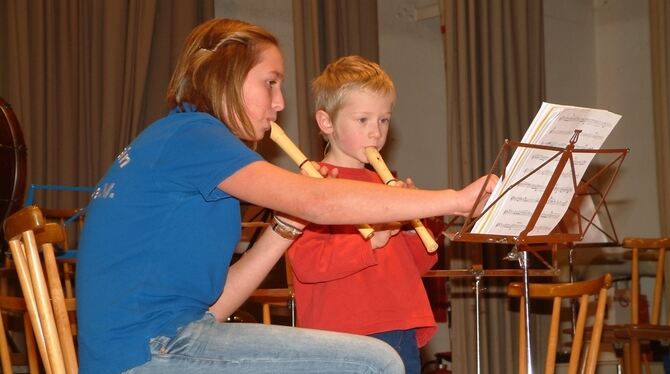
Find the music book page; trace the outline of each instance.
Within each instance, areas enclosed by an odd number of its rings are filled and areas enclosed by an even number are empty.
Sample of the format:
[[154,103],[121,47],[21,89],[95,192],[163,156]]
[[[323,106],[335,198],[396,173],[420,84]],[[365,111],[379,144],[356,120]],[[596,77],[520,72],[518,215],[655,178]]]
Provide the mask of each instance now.
[[[500,179],[487,203],[487,207],[501,197],[473,226],[472,233],[513,236],[519,235],[526,227],[560,159],[560,154],[544,166],[539,168],[544,162],[557,155],[557,151],[517,146],[506,168],[505,177]],[[581,130],[574,149],[599,149],[620,119],[620,115],[605,110],[559,105],[544,102],[525,134],[521,142],[525,143],[564,148],[568,145],[576,129]],[[572,171],[569,161],[562,170],[555,186],[535,226],[529,235],[548,235],[554,229],[566,212],[574,195]],[[595,154],[591,153],[573,153],[575,181],[579,182]],[[519,185],[509,188],[520,181]]]

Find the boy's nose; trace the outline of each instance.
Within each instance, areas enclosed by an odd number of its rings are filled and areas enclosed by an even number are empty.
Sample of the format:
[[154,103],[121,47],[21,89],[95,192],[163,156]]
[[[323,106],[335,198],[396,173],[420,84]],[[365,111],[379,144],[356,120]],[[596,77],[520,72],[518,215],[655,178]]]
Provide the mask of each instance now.
[[379,125],[373,125],[369,133],[370,138],[374,138],[375,139],[380,137],[381,135],[381,131]]

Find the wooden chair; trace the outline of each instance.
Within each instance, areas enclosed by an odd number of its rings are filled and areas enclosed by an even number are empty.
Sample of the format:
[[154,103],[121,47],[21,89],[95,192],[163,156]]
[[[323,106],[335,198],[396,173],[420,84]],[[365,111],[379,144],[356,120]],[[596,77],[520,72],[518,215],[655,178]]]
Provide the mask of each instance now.
[[[262,323],[267,324],[272,324],[272,312],[278,308],[288,309],[291,315],[291,324],[295,327],[294,296],[292,283],[293,281],[292,272],[288,260],[285,255],[283,259],[285,266],[285,273],[287,288],[264,288],[260,287],[249,296],[249,301],[262,305]],[[265,208],[245,203],[242,208],[243,210],[242,214],[243,218],[242,227],[242,241],[248,243],[247,248],[251,247],[262,233],[269,225],[269,221],[271,217],[271,211]]]
[[271,307],[278,307],[287,308],[291,315],[291,325],[296,327],[295,308],[292,271],[288,259],[285,255],[284,257],[286,273],[287,287],[285,288],[259,288],[253,292],[249,299],[253,302],[262,304],[262,320],[264,324],[272,324],[271,315]]
[[[661,298],[663,287],[666,251],[670,246],[670,238],[646,238],[628,237],[623,240],[622,247],[626,248],[631,250],[631,318],[629,324],[608,327],[613,330],[614,340],[624,345],[623,363],[625,373],[640,374],[642,362],[641,347],[641,342],[653,340],[670,340],[670,326],[659,324],[662,299]],[[651,254],[656,260],[655,282],[653,291],[651,313],[648,323],[640,323],[640,258],[645,252]]]
[[[39,374],[40,372],[38,360],[39,360],[29,316],[25,301],[22,296],[15,295],[11,295],[7,292],[3,292],[0,296],[0,359],[3,374],[12,374],[14,365],[27,365],[29,372]],[[1,270],[3,279],[10,277],[15,278],[16,273],[14,268],[4,268]],[[21,348],[17,345],[18,341],[14,339],[10,339],[10,333],[12,337],[24,338],[25,342],[25,353],[21,352]],[[20,322],[21,326],[12,326]]]
[[[48,373],[76,373],[78,369],[71,328],[68,316],[68,310],[61,285],[52,242],[63,238],[60,225],[47,225],[39,208],[30,205],[13,214],[4,221],[4,236],[8,242],[30,318],[34,334],[43,363]],[[39,253],[41,247],[44,260],[42,265]],[[46,281],[43,270],[43,265],[46,270]]]
[[[2,373],[7,374],[13,373],[13,365],[27,365],[30,373],[40,373],[38,362],[39,358],[31,322],[24,297],[7,285],[8,282],[16,283],[17,273],[13,261],[6,261],[7,266],[0,270],[0,275],[2,279],[2,288],[0,292],[0,311],[3,315],[0,319],[0,360],[2,364]],[[36,232],[35,237],[38,247],[49,243],[58,244],[62,247],[66,246],[67,235],[62,225],[48,223],[44,229]],[[74,322],[76,307],[76,301],[72,298],[65,298],[66,309]],[[17,345],[21,340],[25,340],[25,353],[21,352],[21,348]],[[76,336],[76,325],[71,325],[72,336]],[[22,327],[15,326],[18,319],[22,320]],[[9,340],[10,330],[17,339]],[[11,323],[5,329],[5,320]],[[15,348],[13,353],[10,345]]]
[[65,298],[74,298],[74,276],[76,264],[76,255],[77,241],[72,238],[78,238],[83,229],[85,214],[82,208],[74,209],[55,209],[40,207],[44,217],[47,222],[54,222],[60,225],[63,229],[64,239],[59,242],[61,253],[57,257],[57,261],[60,266],[63,284],[65,291]]
[[[579,299],[580,303],[579,311],[573,339],[568,370],[569,374],[577,373],[580,365],[580,359],[582,351],[590,296],[595,296],[597,301],[596,312],[592,328],[591,342],[587,353],[584,359],[584,372],[589,374],[595,373],[607,299],[607,291],[611,285],[613,279],[609,273],[597,279],[571,283],[549,284],[529,284],[529,297],[533,299],[553,299],[553,304],[545,364],[543,373],[548,374],[554,373],[558,340],[562,298]],[[519,329],[519,373],[527,373],[526,359],[525,308],[524,287],[523,283],[516,282],[509,285],[507,290],[508,296],[520,298]]]

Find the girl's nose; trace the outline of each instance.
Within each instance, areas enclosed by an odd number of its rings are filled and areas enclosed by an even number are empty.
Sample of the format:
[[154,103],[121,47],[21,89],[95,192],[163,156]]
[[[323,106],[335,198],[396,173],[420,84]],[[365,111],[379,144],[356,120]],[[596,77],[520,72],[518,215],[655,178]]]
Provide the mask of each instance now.
[[283,110],[285,106],[284,97],[283,99],[283,95],[280,90],[278,93],[273,95],[272,98],[272,105],[271,103],[273,110],[274,110],[278,112]]

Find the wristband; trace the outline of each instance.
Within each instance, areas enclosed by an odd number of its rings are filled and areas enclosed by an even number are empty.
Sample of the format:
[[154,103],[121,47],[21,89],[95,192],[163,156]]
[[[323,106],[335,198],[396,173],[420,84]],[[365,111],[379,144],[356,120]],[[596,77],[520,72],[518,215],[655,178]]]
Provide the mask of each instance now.
[[290,240],[294,240],[302,234],[303,230],[297,228],[281,220],[275,215],[273,213],[272,220],[272,224],[271,226],[273,231],[283,238]]

